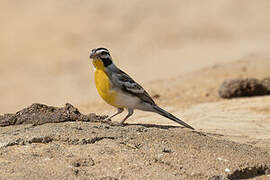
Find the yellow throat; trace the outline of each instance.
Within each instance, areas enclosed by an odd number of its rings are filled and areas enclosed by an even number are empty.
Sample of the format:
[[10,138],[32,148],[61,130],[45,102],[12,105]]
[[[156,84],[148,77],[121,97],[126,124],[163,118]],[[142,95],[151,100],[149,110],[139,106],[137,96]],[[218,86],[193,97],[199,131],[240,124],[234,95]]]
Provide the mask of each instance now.
[[101,97],[109,104],[113,106],[118,107],[116,103],[116,92],[111,89],[111,83],[109,78],[105,70],[105,69],[104,65],[102,61],[98,59],[94,59],[93,61],[93,65],[94,65],[96,69],[95,72],[95,84],[98,92]]
[[99,69],[104,71],[105,69],[104,65],[102,61],[98,59],[93,59],[92,64],[93,62],[94,67],[97,69]]

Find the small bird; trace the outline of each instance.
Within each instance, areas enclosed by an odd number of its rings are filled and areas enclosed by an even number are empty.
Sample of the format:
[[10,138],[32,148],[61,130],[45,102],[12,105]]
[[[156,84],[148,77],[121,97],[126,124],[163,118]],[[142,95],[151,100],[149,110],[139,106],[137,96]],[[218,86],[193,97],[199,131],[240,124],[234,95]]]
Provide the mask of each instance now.
[[159,107],[150,96],[143,88],[143,87],[136,82],[127,74],[121,70],[113,63],[112,58],[108,49],[100,47],[102,48],[91,49],[90,58],[94,60],[92,62],[95,68],[95,82],[97,90],[100,96],[109,104],[117,108],[117,112],[107,119],[110,119],[124,111],[124,109],[127,109],[128,113],[124,119],[119,123],[124,126],[124,122],[134,113],[134,109],[138,109],[144,111],[148,111],[157,113],[186,127],[191,129],[195,129],[189,125],[168,112]]

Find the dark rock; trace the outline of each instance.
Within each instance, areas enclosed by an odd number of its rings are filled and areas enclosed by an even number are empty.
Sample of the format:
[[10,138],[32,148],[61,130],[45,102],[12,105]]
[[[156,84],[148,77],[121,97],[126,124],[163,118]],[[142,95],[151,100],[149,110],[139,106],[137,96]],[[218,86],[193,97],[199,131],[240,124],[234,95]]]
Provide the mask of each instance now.
[[216,175],[218,176],[214,176],[208,179],[209,180],[230,180],[224,175]]
[[264,175],[268,173],[269,169],[269,167],[265,165],[259,164],[258,165],[251,167],[249,167],[242,169],[235,170],[232,174],[229,174],[228,177],[230,179],[247,179],[252,178],[258,176]]
[[78,176],[79,174],[79,169],[74,169],[72,170],[74,174],[74,175]]
[[154,94],[153,97],[155,99],[159,99],[160,98],[160,94]]
[[118,180],[118,178],[109,176],[105,176],[107,177],[102,177],[101,180]]
[[268,78],[265,78],[261,81],[263,82],[261,82],[265,89],[268,95],[269,93],[270,95],[270,77],[266,77]]
[[270,94],[270,78],[265,78],[265,79],[261,81],[257,79],[253,78],[249,78],[245,79],[239,79],[225,80],[219,89],[219,96],[223,98],[245,97],[253,96],[268,95]]
[[86,167],[90,166],[94,166],[95,164],[94,160],[91,158],[81,158],[74,160],[71,164],[73,165],[71,166],[77,167],[86,166]]
[[162,152],[167,153],[172,153],[172,150],[168,148],[163,148]]

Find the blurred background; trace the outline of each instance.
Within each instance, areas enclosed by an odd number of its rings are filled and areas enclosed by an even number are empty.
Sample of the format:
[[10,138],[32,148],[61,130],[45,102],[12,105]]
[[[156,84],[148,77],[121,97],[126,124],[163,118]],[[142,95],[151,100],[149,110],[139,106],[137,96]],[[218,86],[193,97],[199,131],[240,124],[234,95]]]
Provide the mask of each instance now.
[[270,0],[255,1],[251,0],[206,0],[202,1],[188,0],[163,1],[155,0],[146,1],[140,0],[128,1],[124,0],[112,1],[101,0],[97,1],[79,0],[48,0],[44,1],[28,0],[1,0],[0,7],[0,114],[14,112],[35,102],[61,106],[67,102],[74,104],[86,104],[98,98],[93,81],[93,67],[88,57],[91,49],[102,46],[110,50],[116,65],[129,74],[136,80],[146,86],[148,82],[170,78],[208,66],[238,60],[244,57],[256,54],[269,55],[270,35]]

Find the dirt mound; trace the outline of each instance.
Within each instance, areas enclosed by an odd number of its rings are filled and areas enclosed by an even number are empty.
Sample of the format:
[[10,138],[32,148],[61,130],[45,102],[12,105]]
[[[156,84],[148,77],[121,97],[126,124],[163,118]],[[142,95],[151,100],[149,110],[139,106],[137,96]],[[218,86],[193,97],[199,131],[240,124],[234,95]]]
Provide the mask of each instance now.
[[[13,115],[16,120],[9,124],[15,124],[18,122],[23,125],[0,127],[0,179],[59,179],[76,178],[83,179],[87,178],[94,179],[137,179],[135,178],[145,179],[149,178],[154,179],[206,179],[210,178],[214,179],[227,178],[231,179],[246,178],[250,178],[269,173],[270,165],[270,152],[260,148],[228,141],[220,139],[218,135],[209,134],[200,132],[187,130],[181,127],[146,124],[131,124],[124,127],[116,126],[112,126],[107,123],[93,122],[99,120],[86,118],[87,116],[80,113],[76,108],[69,104],[62,108],[50,107],[45,105],[33,104],[33,105]],[[23,123],[33,123],[37,126],[28,125]],[[6,115],[1,118],[8,116],[12,119],[12,115]],[[61,122],[63,123],[46,123],[48,122]],[[97,117],[102,121],[103,117]],[[71,122],[62,122],[63,121],[73,121]],[[41,119],[38,121],[34,118]]]
[[270,77],[269,77],[267,78],[266,78],[261,81],[255,78],[237,79],[225,80],[220,87],[219,92],[220,97],[225,98],[244,97],[250,96],[269,95],[270,93]]
[[84,115],[80,113],[78,109],[68,103],[62,108],[55,107],[42,104],[35,103],[28,107],[23,109],[24,110],[19,111],[15,114],[6,114],[2,116],[0,114],[0,126],[16,125],[21,124],[30,124],[39,125],[47,123],[55,123],[69,121],[92,121],[92,122],[104,120],[107,116],[97,116],[96,114],[92,113],[88,115]]

